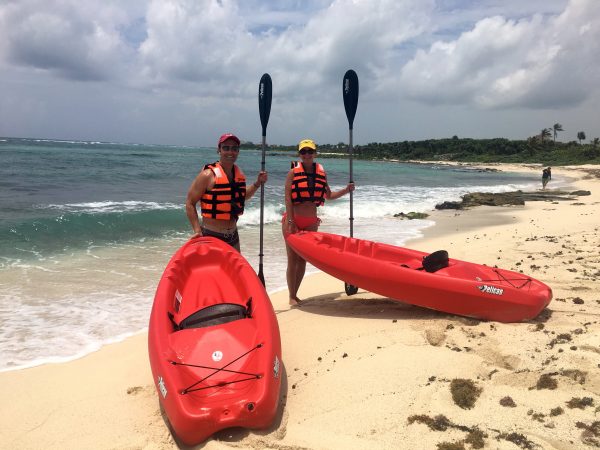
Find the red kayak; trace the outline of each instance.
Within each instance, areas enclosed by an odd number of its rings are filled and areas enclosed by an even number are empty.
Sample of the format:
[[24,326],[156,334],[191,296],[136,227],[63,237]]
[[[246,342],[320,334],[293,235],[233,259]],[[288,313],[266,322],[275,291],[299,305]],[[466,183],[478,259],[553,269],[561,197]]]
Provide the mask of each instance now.
[[278,408],[281,379],[281,347],[278,323],[268,295],[256,274],[244,257],[224,242],[211,237],[203,237],[187,241],[170,260],[158,285],[150,318],[148,334],[148,348],[151,367],[160,402],[176,436],[187,445],[197,444],[205,440],[216,431],[231,427],[266,428],[273,422]]
[[524,274],[478,264],[448,258],[445,251],[436,252],[430,256],[426,253],[405,248],[332,234],[317,232],[302,232],[286,236],[287,243],[304,259],[321,270],[350,284],[380,295],[411,304],[449,313],[481,319],[503,322],[517,322],[535,318],[552,300],[552,291],[549,286]]

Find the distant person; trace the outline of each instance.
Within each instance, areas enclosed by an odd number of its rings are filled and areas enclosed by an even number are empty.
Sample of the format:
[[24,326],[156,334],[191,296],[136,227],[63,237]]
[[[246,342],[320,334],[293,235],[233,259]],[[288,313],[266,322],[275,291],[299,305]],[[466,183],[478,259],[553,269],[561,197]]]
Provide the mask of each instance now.
[[[260,172],[255,182],[249,186],[246,185],[246,178],[243,172],[235,163],[239,155],[240,147],[240,139],[234,135],[229,133],[223,135],[219,138],[217,150],[219,161],[204,166],[192,183],[188,192],[185,206],[187,216],[192,226],[193,232],[191,238],[202,236],[213,236],[225,242],[240,252],[240,245],[237,224],[238,218],[243,214],[245,201],[251,198],[262,184],[266,182],[268,177],[266,172]],[[202,222],[201,224],[196,207],[197,202],[200,202]]]
[[[283,216],[282,223],[282,231],[284,236],[301,230],[312,231],[317,231],[321,220],[317,216],[317,207],[324,204],[325,199],[333,200],[347,194],[355,189],[354,183],[350,183],[341,190],[332,192],[328,184],[326,172],[321,164],[314,162],[317,149],[316,143],[309,139],[304,139],[298,145],[298,153],[300,160],[292,163],[291,169],[288,173],[285,183],[285,203],[286,211]],[[305,273],[306,261],[294,252],[286,243],[286,249],[288,262],[286,276],[289,293],[289,305],[301,305],[301,300],[296,296]]]
[[544,190],[546,188],[546,186],[551,179],[551,167],[546,167],[548,168],[543,169],[542,174],[542,184]]

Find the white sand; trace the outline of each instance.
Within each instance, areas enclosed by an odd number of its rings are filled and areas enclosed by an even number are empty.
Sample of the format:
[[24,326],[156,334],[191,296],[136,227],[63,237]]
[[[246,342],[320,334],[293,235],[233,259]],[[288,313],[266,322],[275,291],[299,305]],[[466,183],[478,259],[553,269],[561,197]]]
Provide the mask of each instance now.
[[[280,324],[286,377],[282,391],[284,406],[282,414],[269,431],[230,430],[221,432],[199,447],[210,449],[236,448],[315,449],[435,449],[438,444],[465,440],[471,428],[483,431],[485,448],[502,449],[534,448],[555,449],[582,449],[600,445],[600,402],[600,294],[597,287],[600,276],[600,179],[587,179],[583,169],[600,169],[596,167],[553,168],[553,172],[574,176],[578,188],[590,190],[591,195],[557,203],[528,201],[524,207],[480,207],[467,211],[441,211],[433,213],[437,223],[422,239],[407,246],[426,251],[447,249],[451,257],[523,271],[551,285],[555,298],[539,318],[529,323],[509,324],[475,321],[407,305],[361,291],[351,298],[344,295],[343,283],[322,273],[305,278],[299,294],[306,301],[301,308],[288,308],[286,291],[271,296]],[[0,374],[0,449],[96,449],[119,448],[168,449],[177,448],[161,416],[147,358],[146,335],[139,335],[70,363],[50,365]],[[463,409],[454,402],[450,387],[452,379],[469,379],[482,391],[471,409]],[[420,422],[443,415],[451,425],[439,432]],[[556,389],[535,388],[543,374],[556,382]],[[581,408],[570,408],[567,403],[573,399],[585,399]],[[536,168],[502,165],[502,170],[540,170]],[[499,404],[506,396],[513,400],[514,407]]]

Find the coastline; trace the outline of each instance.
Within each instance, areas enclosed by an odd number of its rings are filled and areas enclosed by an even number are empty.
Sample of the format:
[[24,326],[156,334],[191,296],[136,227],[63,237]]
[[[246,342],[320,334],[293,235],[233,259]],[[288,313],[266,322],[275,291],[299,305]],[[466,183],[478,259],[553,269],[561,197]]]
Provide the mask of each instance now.
[[[226,430],[200,447],[210,449],[239,448],[435,448],[438,443],[463,441],[469,434],[464,428],[481,430],[487,448],[518,448],[514,443],[521,439],[544,448],[575,449],[597,441],[600,398],[600,298],[595,287],[600,276],[599,239],[600,207],[600,181],[583,170],[599,170],[598,166],[567,167],[554,169],[572,178],[576,188],[592,191],[590,196],[562,202],[527,202],[523,207],[479,207],[469,210],[435,211],[430,218],[437,223],[405,246],[430,252],[444,248],[452,257],[525,272],[553,287],[554,300],[534,322],[515,324],[480,322],[410,306],[361,291],[351,298],[343,295],[343,283],[321,273],[307,276],[298,294],[306,300],[302,308],[289,309],[285,290],[270,295],[279,319],[287,384],[283,390],[285,406],[281,416],[269,431]],[[145,332],[74,361],[0,373],[1,417],[0,448],[138,448],[166,449],[177,448],[161,416],[147,357]],[[454,403],[450,389],[451,379],[470,379],[482,391],[473,408],[463,409]],[[539,171],[541,166],[493,164],[472,166],[499,168],[506,171]],[[429,420],[443,415],[447,419],[444,431],[436,431]],[[579,407],[567,406],[574,399],[591,398]],[[499,401],[509,397],[516,406],[503,406]]]

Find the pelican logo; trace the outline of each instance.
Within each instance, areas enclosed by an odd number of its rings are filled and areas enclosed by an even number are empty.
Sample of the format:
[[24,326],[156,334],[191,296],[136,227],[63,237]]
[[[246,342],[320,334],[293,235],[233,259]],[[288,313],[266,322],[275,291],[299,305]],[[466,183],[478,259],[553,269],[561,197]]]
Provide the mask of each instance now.
[[274,377],[277,378],[279,377],[280,367],[280,362],[276,354],[274,361],[273,368]]
[[159,390],[163,397],[164,398],[166,398],[167,394],[167,390],[165,385],[164,380],[161,376],[158,376],[158,386]]
[[344,81],[344,91],[346,95],[350,92],[350,80],[351,79],[347,78]]
[[212,357],[213,361],[217,362],[222,360],[221,359],[223,358],[223,354],[221,351],[217,350],[212,353]]
[[481,285],[477,287],[481,292],[486,293],[497,295],[503,295],[503,289],[492,286],[485,285]]
[[262,99],[264,96],[264,83],[261,82],[259,88],[259,97]]

